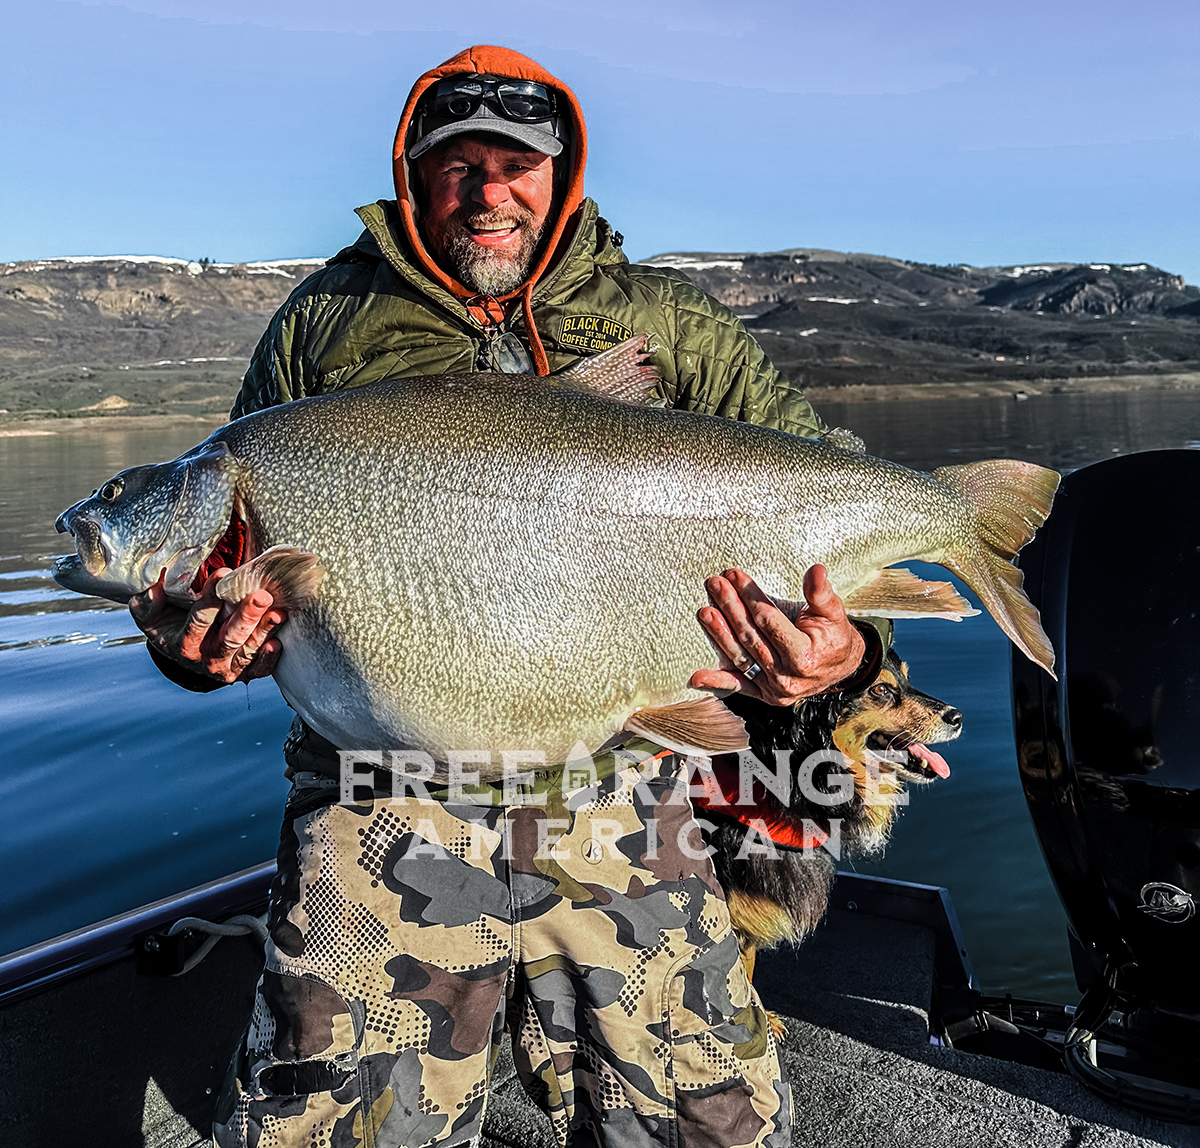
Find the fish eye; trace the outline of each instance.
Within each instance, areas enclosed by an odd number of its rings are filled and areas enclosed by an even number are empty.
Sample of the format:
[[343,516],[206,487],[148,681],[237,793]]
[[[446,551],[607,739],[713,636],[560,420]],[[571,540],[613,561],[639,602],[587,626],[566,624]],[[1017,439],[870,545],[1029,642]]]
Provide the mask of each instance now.
[[116,500],[122,492],[123,488],[123,483],[119,480],[114,480],[107,483],[98,490],[99,497],[105,501],[111,502]]

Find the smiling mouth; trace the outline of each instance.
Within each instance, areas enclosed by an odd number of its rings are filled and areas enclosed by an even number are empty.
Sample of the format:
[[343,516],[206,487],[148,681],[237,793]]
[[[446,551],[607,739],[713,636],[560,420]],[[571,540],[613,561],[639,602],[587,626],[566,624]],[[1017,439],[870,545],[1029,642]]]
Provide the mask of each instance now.
[[498,226],[491,226],[481,227],[468,225],[466,229],[471,236],[478,238],[505,238],[516,234],[523,225],[519,223]]

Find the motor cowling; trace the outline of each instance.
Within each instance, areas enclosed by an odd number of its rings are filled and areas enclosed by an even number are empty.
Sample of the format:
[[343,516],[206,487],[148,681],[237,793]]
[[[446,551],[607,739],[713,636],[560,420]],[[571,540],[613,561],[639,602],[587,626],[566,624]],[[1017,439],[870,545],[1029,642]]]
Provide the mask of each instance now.
[[1013,661],[1014,720],[1021,781],[1045,858],[1071,924],[1077,981],[1090,993],[1094,1012],[1117,1007],[1144,1039],[1161,1040],[1170,1056],[1200,1057],[1200,742],[1200,506],[1200,452],[1172,449],[1116,458],[1075,471],[1065,478],[1048,521],[1020,557],[1026,588],[1058,653],[1058,681],[1018,655]]

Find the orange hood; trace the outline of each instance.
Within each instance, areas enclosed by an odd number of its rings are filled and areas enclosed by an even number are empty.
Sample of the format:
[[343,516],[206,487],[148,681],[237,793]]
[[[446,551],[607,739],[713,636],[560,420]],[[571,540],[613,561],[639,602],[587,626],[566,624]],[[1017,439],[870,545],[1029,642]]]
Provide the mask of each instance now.
[[[490,74],[543,83],[561,93],[569,106],[573,140],[562,154],[570,166],[563,201],[549,231],[540,259],[532,268],[524,284],[496,301],[502,305],[521,295],[534,360],[540,375],[548,374],[545,355],[532,320],[531,297],[533,287],[556,258],[563,243],[583,201],[583,179],[586,160],[586,127],[577,99],[564,84],[532,60],[510,49],[485,45],[468,48],[422,76],[410,90],[395,136],[393,155],[394,182],[402,227],[415,257],[425,274],[465,303],[478,298],[478,293],[449,276],[427,252],[418,229],[416,211],[410,189],[407,154],[417,103],[426,90],[441,79],[460,74]],[[468,308],[482,321],[503,319],[505,308],[474,305]]]

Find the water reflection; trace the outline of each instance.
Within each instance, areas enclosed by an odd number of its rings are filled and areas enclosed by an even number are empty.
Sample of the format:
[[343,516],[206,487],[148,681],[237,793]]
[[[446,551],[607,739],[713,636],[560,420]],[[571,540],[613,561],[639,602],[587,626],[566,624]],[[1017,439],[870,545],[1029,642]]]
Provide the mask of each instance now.
[[1154,449],[1200,447],[1200,391],[1034,396],[1022,403],[1006,399],[952,399],[889,403],[824,403],[820,414],[831,424],[848,426],[864,437],[869,452],[920,470],[992,457],[1013,457],[1066,471],[1115,455]]

